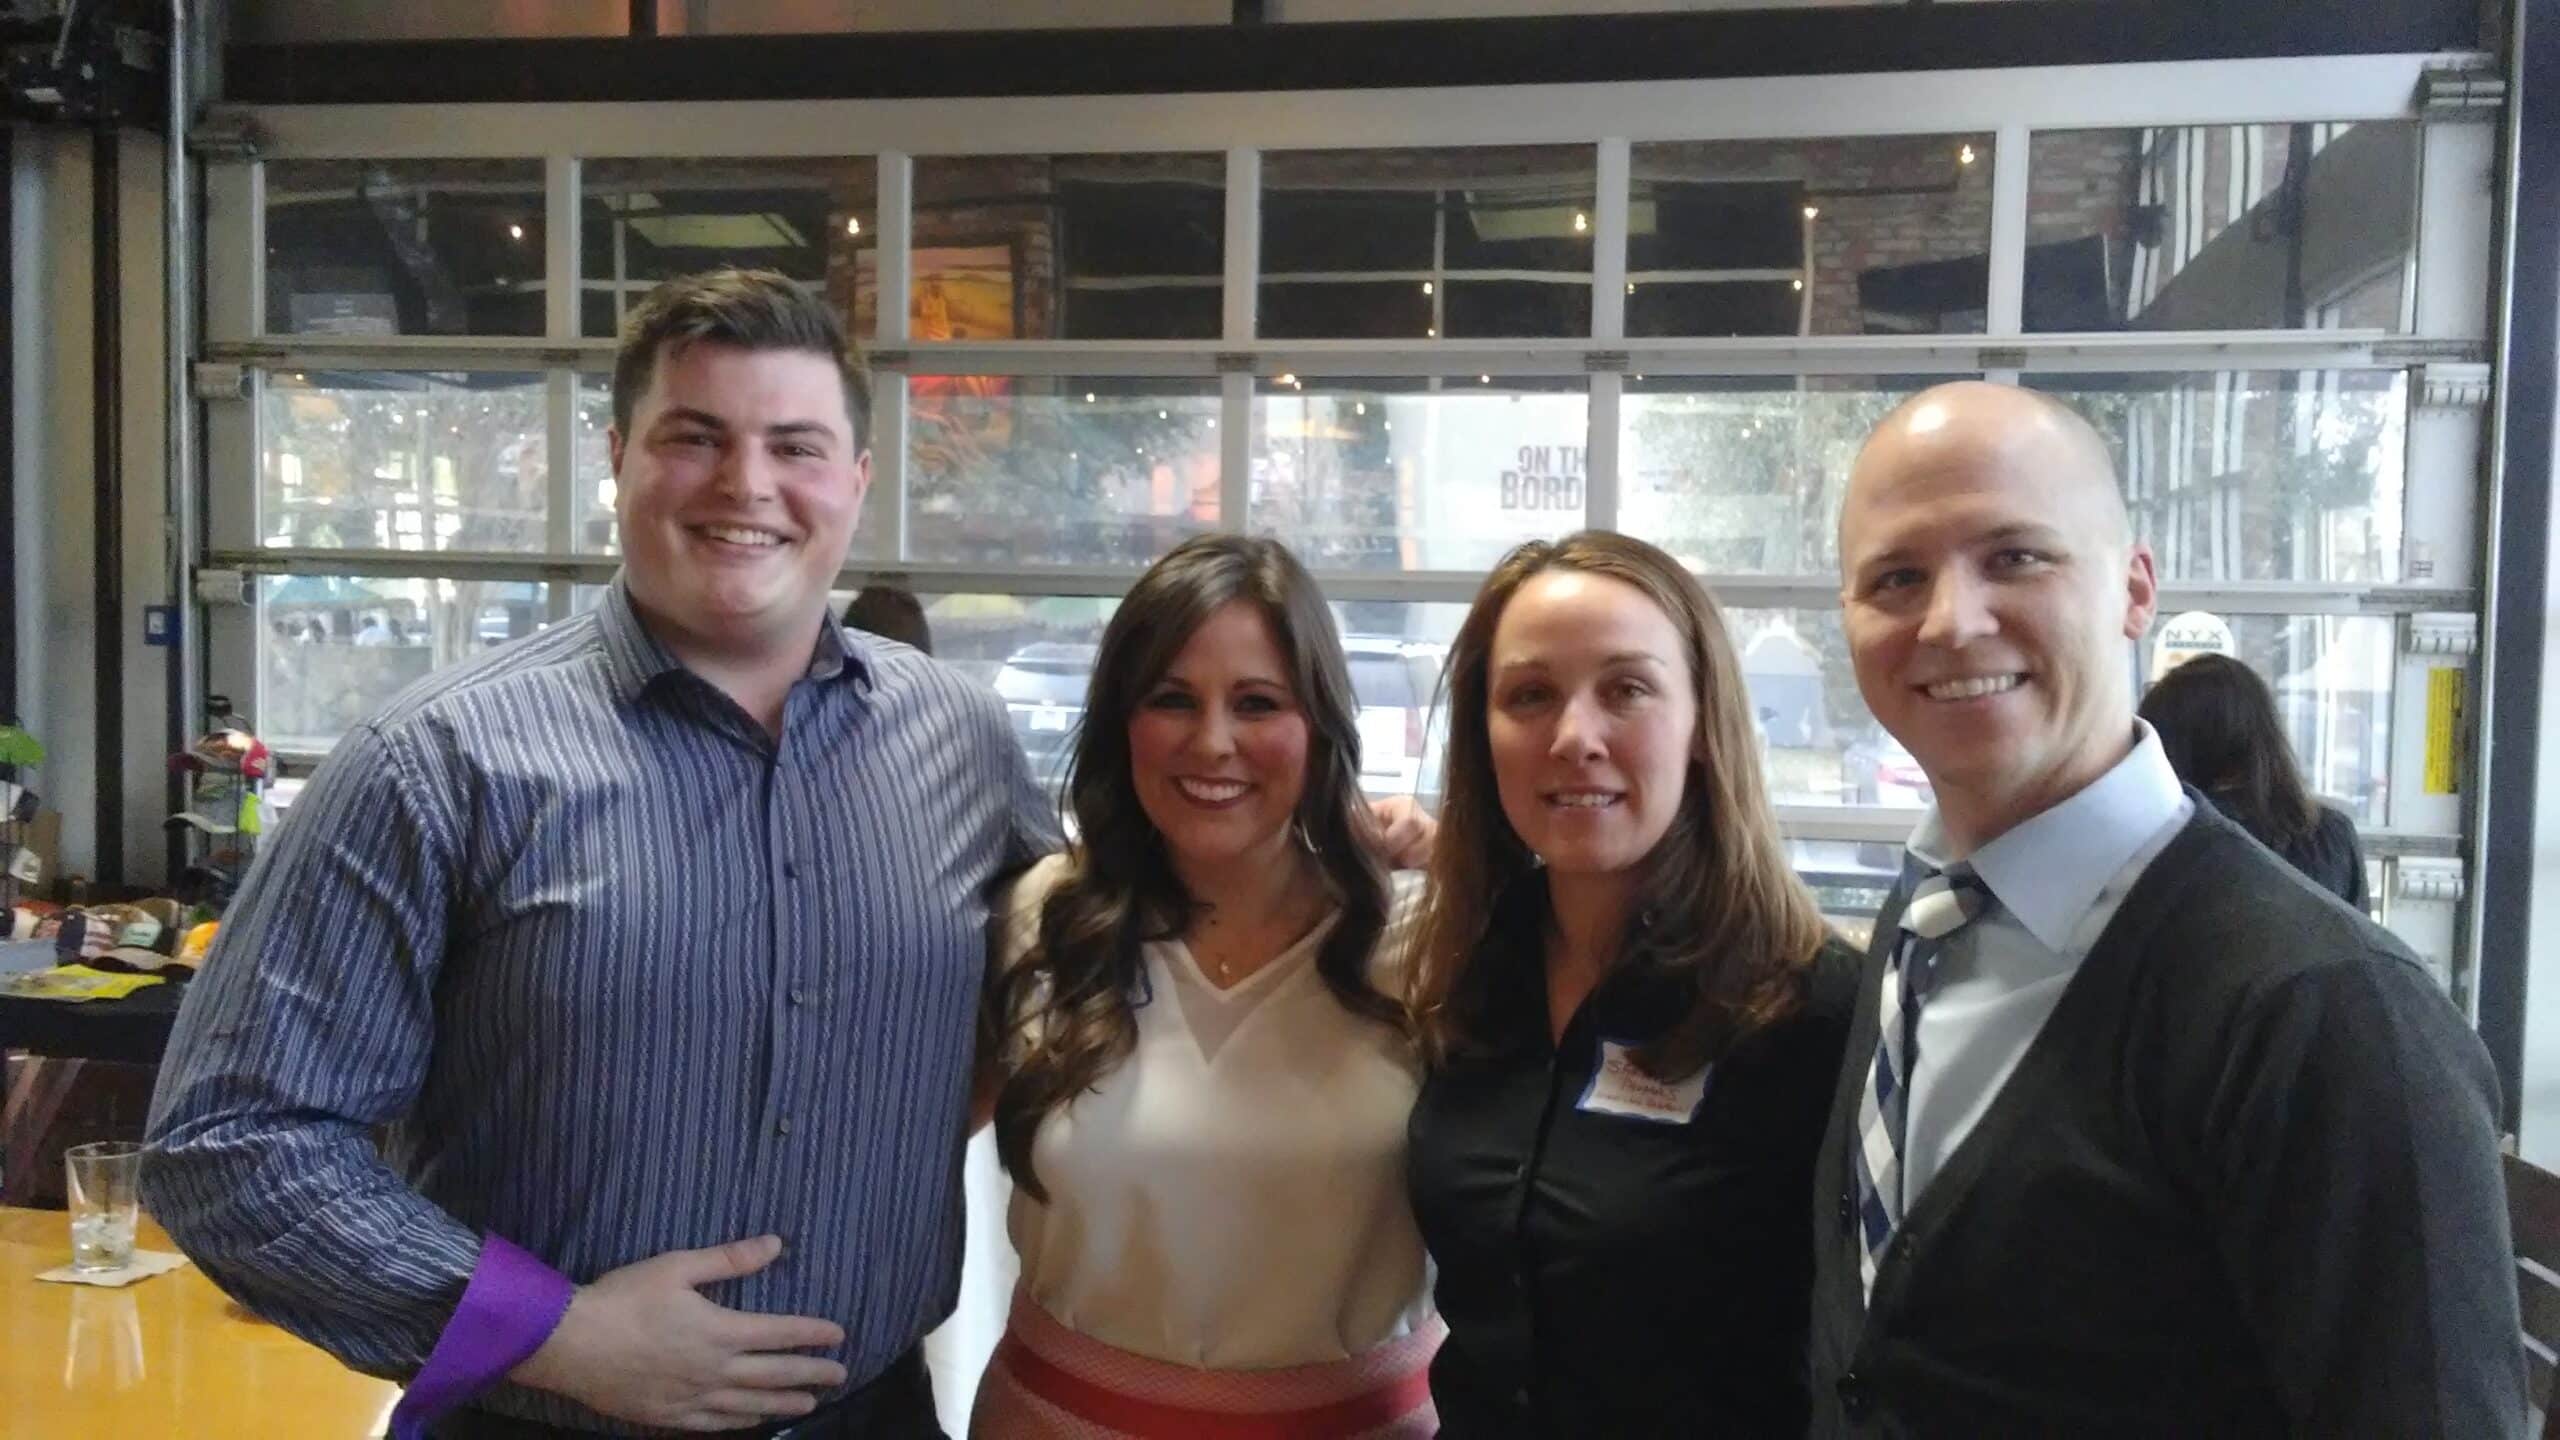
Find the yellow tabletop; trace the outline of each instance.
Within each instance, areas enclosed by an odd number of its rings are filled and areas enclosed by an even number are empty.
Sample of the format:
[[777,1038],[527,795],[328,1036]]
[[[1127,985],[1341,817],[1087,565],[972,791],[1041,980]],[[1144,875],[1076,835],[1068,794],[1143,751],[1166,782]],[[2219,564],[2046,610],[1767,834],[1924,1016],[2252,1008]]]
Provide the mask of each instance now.
[[[63,1212],[0,1208],[0,1434],[32,1440],[87,1440],[91,1437],[186,1437],[195,1440],[366,1440],[383,1435],[398,1392],[392,1384],[352,1372],[329,1356],[238,1308],[192,1265],[118,1289],[38,1282],[34,1276],[69,1262],[68,1222]],[[174,1250],[160,1226],[145,1217],[136,1241],[142,1249]]]

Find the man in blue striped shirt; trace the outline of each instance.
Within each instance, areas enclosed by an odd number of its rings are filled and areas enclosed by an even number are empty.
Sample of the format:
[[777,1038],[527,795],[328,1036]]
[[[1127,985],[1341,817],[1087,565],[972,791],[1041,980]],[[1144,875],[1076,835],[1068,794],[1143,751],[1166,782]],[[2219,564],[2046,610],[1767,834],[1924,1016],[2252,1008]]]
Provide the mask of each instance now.
[[456,1440],[673,1429],[838,1436],[939,1435],[915,1345],[952,1304],[960,1249],[958,1177],[989,883],[1057,843],[997,697],[910,649],[838,627],[827,604],[868,484],[867,388],[833,315],[779,275],[720,272],[664,285],[641,306],[615,365],[612,449],[626,568],[593,611],[418,685],[340,743],[248,877],[176,1029],[154,1105],[146,1189],[151,1209],[210,1276],[251,1308],[363,1370],[412,1381],[395,1430]]

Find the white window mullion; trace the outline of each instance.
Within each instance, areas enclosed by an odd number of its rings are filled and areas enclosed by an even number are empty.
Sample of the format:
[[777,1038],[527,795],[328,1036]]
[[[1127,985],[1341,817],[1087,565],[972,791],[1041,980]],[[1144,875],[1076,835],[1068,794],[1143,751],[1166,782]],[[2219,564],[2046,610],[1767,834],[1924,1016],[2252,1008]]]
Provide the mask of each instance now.
[[1590,528],[1614,530],[1620,527],[1621,418],[1625,376],[1611,371],[1590,376],[1585,473],[1586,498],[1585,522]]
[[[876,332],[878,349],[901,349],[909,342],[913,193],[913,158],[905,153],[885,152],[877,157]],[[908,437],[910,428],[908,375],[904,370],[874,373],[872,440],[872,497],[864,508],[887,526],[886,543],[878,547],[897,562],[909,559]]]
[[[1241,349],[1252,345],[1258,329],[1258,294],[1261,281],[1262,155],[1258,149],[1239,147],[1227,152],[1224,227],[1222,334],[1226,342]],[[1255,376],[1248,372],[1232,372],[1220,376],[1219,454],[1220,528],[1241,534],[1250,530]]]
[[1628,250],[1631,203],[1631,146],[1624,137],[1600,140],[1596,160],[1596,189],[1592,257],[1592,338],[1603,343],[1624,338],[1629,264]]
[[1986,330],[1990,336],[2015,336],[2023,333],[2023,300],[2029,229],[2031,134],[2026,125],[2003,125],[1996,133],[1991,160],[1992,207],[1990,220]]
[[[573,341],[580,336],[580,163],[575,157],[555,155],[545,160],[545,333],[547,339]],[[584,509],[579,493],[578,417],[579,375],[572,369],[546,372],[546,550],[563,555],[576,550],[578,523]],[[552,618],[565,618],[570,612],[570,585],[555,582],[547,587],[547,609]],[[434,523],[431,517],[423,522],[431,531]]]

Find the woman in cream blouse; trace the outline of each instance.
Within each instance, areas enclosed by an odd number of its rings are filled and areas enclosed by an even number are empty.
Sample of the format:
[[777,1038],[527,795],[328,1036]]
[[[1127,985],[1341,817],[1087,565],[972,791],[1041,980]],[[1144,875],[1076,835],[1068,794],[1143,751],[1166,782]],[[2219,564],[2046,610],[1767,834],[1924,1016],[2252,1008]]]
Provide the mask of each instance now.
[[1013,893],[988,1012],[1004,1070],[994,1109],[999,1151],[1017,1186],[1008,1225],[1022,1273],[1006,1335],[980,1386],[971,1429],[980,1437],[1193,1437],[1235,1430],[1309,1437],[1427,1436],[1436,1428],[1426,1373],[1442,1332],[1428,1302],[1424,1253],[1404,1195],[1404,1137],[1419,1073],[1392,994],[1391,900],[1360,794],[1356,704],[1329,612],[1310,578],[1285,548],[1268,540],[1210,535],[1173,549],[1137,582],[1105,631],[1068,786],[1081,841],[1027,873]]

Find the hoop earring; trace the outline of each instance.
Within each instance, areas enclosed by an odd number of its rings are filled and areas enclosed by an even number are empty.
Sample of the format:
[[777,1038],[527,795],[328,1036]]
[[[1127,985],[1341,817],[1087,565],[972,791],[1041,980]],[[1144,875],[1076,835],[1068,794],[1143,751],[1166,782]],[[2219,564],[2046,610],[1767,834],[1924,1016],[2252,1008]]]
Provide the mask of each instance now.
[[1313,839],[1310,830],[1301,819],[1292,822],[1292,828],[1303,847],[1311,855],[1319,855],[1321,851]]

